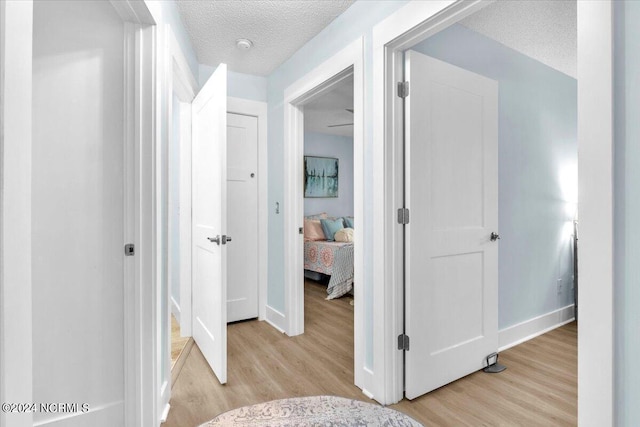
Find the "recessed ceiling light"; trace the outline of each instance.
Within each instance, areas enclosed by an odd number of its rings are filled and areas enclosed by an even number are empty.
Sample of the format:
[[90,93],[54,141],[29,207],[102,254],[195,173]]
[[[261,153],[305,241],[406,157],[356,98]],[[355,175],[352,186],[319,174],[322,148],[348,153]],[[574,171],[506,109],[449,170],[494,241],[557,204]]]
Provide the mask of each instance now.
[[236,47],[241,50],[248,50],[253,46],[253,42],[251,40],[242,38],[237,40],[236,41]]

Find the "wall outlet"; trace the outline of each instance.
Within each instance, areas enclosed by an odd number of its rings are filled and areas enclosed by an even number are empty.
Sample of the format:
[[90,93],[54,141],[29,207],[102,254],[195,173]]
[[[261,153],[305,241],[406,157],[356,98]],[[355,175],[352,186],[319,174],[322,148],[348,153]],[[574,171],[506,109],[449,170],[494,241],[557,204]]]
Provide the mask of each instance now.
[[557,294],[560,295],[561,295],[562,291],[562,279],[560,278],[561,279],[557,279]]

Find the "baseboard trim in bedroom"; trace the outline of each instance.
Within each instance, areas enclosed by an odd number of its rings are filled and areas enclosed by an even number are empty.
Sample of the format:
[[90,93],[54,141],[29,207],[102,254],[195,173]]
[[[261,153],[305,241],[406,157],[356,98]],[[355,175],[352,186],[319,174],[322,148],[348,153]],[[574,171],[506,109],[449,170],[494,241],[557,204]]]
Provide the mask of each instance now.
[[284,314],[266,304],[266,322],[282,333],[285,333],[286,317]]
[[503,351],[571,322],[575,319],[574,314],[574,304],[572,304],[553,311],[509,327],[499,331],[498,337],[499,345],[499,351]]

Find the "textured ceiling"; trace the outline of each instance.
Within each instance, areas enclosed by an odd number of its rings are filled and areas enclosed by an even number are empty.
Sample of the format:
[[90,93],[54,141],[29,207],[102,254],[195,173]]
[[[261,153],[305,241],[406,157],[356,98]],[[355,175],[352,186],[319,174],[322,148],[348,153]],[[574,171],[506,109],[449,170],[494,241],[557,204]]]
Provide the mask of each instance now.
[[[295,1],[273,0],[208,0],[177,0],[178,7],[187,30],[193,43],[200,63],[215,66],[221,63],[226,63],[231,71],[265,76],[269,74],[349,7],[355,0],[301,0]],[[244,51],[237,49],[235,41],[240,38],[250,39],[254,45],[250,50]]]
[[492,4],[459,22],[470,29],[484,35],[570,76],[577,78],[577,6],[576,1],[556,0],[552,1],[544,0],[502,0]]

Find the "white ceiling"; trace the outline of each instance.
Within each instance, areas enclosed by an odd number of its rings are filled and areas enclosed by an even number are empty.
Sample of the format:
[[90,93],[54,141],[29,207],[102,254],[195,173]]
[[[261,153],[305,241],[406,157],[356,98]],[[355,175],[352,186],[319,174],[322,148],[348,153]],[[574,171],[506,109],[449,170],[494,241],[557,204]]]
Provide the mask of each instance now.
[[312,101],[304,106],[304,129],[306,131],[345,136],[353,136],[353,126],[328,127],[331,125],[346,124],[353,123],[354,115],[346,109],[353,110],[354,102],[353,94],[354,88],[353,76],[337,84],[331,91]]
[[577,78],[577,5],[575,0],[517,0],[500,0],[459,22],[470,29],[484,35],[570,76]]
[[[197,54],[200,63],[216,67],[220,63],[226,63],[231,71],[265,76],[269,74],[349,7],[355,0],[306,0],[302,1],[260,0],[247,1],[235,0],[215,0],[211,1],[177,0],[178,7]],[[243,51],[236,48],[236,41],[239,37],[251,40],[255,46],[249,50]]]

